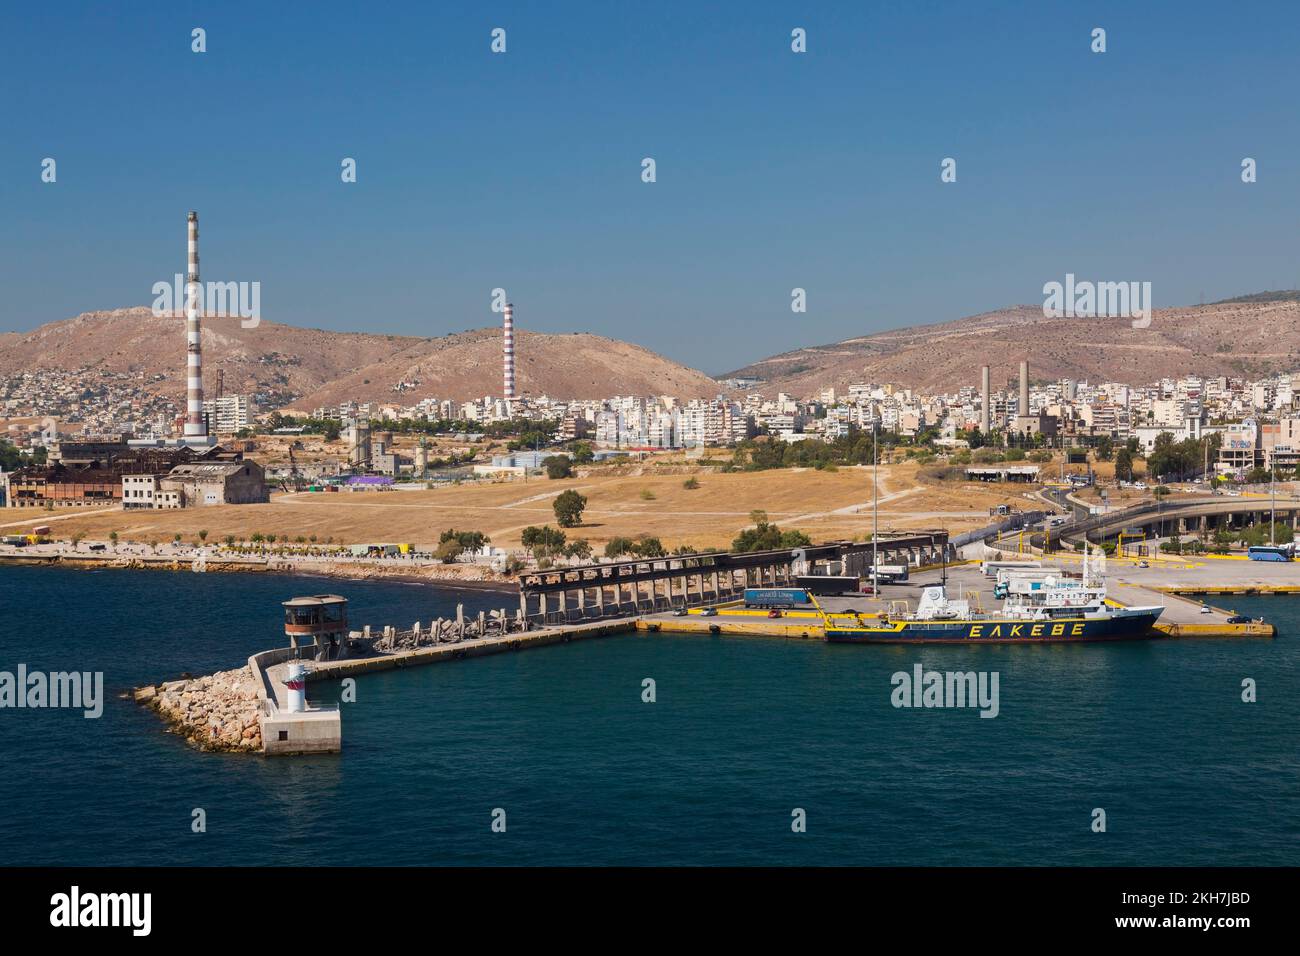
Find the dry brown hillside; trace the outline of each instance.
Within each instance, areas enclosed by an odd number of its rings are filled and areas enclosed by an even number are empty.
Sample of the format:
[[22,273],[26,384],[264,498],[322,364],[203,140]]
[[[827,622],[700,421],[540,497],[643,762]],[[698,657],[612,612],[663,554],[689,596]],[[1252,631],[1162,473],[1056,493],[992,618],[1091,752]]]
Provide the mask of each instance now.
[[[327,331],[263,322],[256,328],[244,329],[237,318],[208,317],[203,326],[204,365],[209,389],[214,385],[216,369],[222,369],[227,393],[266,393],[304,410],[349,399],[411,404],[425,397],[461,400],[501,393],[501,336],[498,329],[477,330],[435,338]],[[155,316],[146,307],[85,314],[42,326],[29,333],[7,333],[0,337],[0,376],[42,367],[75,370],[94,368],[140,375],[143,387],[180,401],[184,396],[185,340],[183,319]],[[517,386],[523,393],[561,398],[599,398],[617,394],[672,394],[688,398],[715,395],[720,387],[709,377],[635,345],[590,334],[544,334],[525,330],[516,333]],[[400,381],[413,386],[400,392],[393,389]]]
[[934,325],[918,326],[854,338],[829,345],[803,348],[765,359],[722,377],[761,377],[766,392],[784,391],[804,397],[830,385],[840,390],[855,382],[892,382],[925,391],[951,391],[963,385],[978,385],[980,364],[991,364],[995,390],[1017,375],[1018,362],[1028,359],[1034,381],[1060,379],[1121,381],[1135,384],[1192,373],[1248,376],[1300,367],[1300,306],[1294,293],[1276,293],[1274,298],[1255,297],[1200,306],[1157,309],[1148,328],[1136,330],[1126,318],[1047,319],[1039,306],[1020,306]]

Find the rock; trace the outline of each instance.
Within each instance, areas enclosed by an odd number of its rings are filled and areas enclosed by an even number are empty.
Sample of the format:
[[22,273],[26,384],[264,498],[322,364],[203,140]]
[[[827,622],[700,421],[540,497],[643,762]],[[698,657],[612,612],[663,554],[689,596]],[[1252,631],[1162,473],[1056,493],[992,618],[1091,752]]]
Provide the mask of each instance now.
[[157,692],[156,688],[152,686],[137,688],[134,692],[134,699],[136,703],[143,704],[153,699],[157,696]]

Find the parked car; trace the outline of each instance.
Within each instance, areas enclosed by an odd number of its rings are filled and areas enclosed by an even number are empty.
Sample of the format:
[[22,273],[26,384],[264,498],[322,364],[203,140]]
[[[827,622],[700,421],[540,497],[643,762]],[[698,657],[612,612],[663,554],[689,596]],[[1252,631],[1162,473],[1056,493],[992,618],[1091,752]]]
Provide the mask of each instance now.
[[674,616],[687,616],[688,612],[686,608],[681,606],[674,608],[673,613]]
[[1145,560],[1142,560],[1138,562],[1137,568],[1149,568],[1150,566],[1149,562]]
[[1227,623],[1232,624],[1244,624],[1251,623],[1251,619],[1249,616],[1240,614],[1234,614],[1227,619]]
[[1207,605],[1202,605],[1199,610],[1199,613],[1204,614],[1208,614],[1212,613],[1212,609]]
[[782,611],[778,609],[772,608],[768,613],[768,618],[778,618],[782,617]]
[[712,607],[705,607],[700,612],[702,616],[716,616],[718,612],[716,608]]

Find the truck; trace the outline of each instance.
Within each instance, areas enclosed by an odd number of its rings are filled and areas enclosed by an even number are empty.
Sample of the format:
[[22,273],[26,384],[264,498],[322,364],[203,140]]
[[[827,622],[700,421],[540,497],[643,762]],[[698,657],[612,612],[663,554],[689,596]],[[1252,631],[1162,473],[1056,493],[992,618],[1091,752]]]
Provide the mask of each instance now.
[[1026,571],[1042,569],[1042,561],[1030,561],[994,560],[984,559],[981,564],[981,571],[986,577],[995,578],[1002,569],[1022,570]]
[[855,575],[850,576],[842,575],[802,575],[796,577],[796,586],[816,595],[836,595],[857,593],[861,583],[860,579]]
[[744,592],[744,605],[748,608],[770,609],[777,608],[797,608],[811,606],[811,601],[808,591],[802,588],[747,588]]
[[[893,565],[879,565],[875,566],[876,578],[880,583],[885,584],[908,580],[909,568],[908,564],[897,564]],[[869,568],[866,576],[869,580],[871,576]]]

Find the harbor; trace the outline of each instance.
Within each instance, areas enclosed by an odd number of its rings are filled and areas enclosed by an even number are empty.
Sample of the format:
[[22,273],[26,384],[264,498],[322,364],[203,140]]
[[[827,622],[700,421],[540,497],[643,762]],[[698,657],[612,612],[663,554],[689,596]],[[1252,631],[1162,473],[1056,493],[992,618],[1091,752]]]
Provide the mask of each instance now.
[[[891,540],[887,559],[904,561],[898,566],[877,564],[876,587],[862,562],[872,558],[872,543],[837,542],[814,547],[736,555],[719,553],[592,565],[522,575],[517,608],[480,609],[409,625],[352,626],[345,597],[333,594],[304,595],[284,601],[286,645],[250,655],[244,669],[136,688],[132,695],[201,749],[284,755],[340,752],[343,744],[341,707],[309,703],[307,687],[375,673],[547,647],[617,634],[734,636],[835,642],[971,645],[981,643],[1053,644],[1099,640],[1241,639],[1274,637],[1274,625],[1201,598],[1293,588],[1291,562],[1154,560],[1105,562],[1105,558],[1056,554],[1038,560],[977,545],[985,559],[955,559],[948,537],[931,534]],[[1129,622],[1121,632],[1110,622]]]
[[[635,864],[646,839],[682,862],[762,862],[788,851],[772,821],[810,803],[844,815],[852,827],[843,837],[799,851],[808,862],[874,860],[902,865],[931,845],[918,837],[952,789],[950,775],[897,773],[914,756],[973,775],[967,797],[988,803],[1065,800],[1117,760],[1142,771],[1142,791],[1207,807],[1230,860],[1258,857],[1240,808],[1254,800],[1288,807],[1294,775],[1240,775],[1240,765],[1285,767],[1293,709],[1296,603],[1276,596],[1210,602],[1276,622],[1279,640],[1153,640],[1027,648],[1011,645],[855,648],[812,639],[625,630],[521,653],[505,651],[434,665],[357,672],[354,703],[340,679],[307,681],[308,705],[341,713],[341,753],[282,757],[246,752],[202,753],[128,696],[131,687],[246,668],[248,657],[283,643],[283,601],[318,589],[346,595],[352,630],[429,621],[497,609],[510,598],[383,581],[307,581],[291,575],[175,575],[162,590],[136,571],[0,567],[18,612],[62,636],[68,658],[105,673],[105,717],[98,722],[55,711],[12,712],[0,732],[36,748],[35,786],[15,778],[5,795],[7,821],[58,811],[69,825],[28,862],[93,861],[140,864],[159,859],[227,865],[281,860],[305,841],[349,864],[465,861]],[[958,711],[899,712],[889,705],[890,675],[919,661],[939,670],[1002,671],[1002,712],[995,721]],[[996,831],[1006,862],[1051,854],[1057,826],[1046,819],[1028,836],[1010,823]],[[1124,839],[1099,848],[1081,839],[1089,863],[1133,862],[1152,852],[1151,839]],[[1155,841],[1163,861],[1200,860],[1221,851],[1168,834]],[[42,632],[19,634],[9,659],[51,668]],[[497,839],[482,822],[493,806],[506,807],[526,846]],[[88,791],[111,803],[118,825],[103,831],[77,808]],[[1240,676],[1257,676],[1276,710],[1242,704],[1235,689]],[[692,829],[659,828],[702,798],[718,810]],[[768,799],[760,819],[738,818],[727,807],[737,793]],[[73,587],[98,610],[95,630],[81,629],[84,611],[59,597]],[[403,839],[376,843],[368,820],[382,811]],[[729,823],[749,842],[699,843],[715,826]],[[190,833],[191,807],[209,810],[210,837]],[[1216,757],[1206,726],[1228,732],[1231,752]],[[646,676],[658,683],[658,703],[641,700]],[[1073,754],[1068,776],[1060,777],[1061,747]],[[1024,777],[1002,773],[1011,762],[1028,768]],[[574,844],[575,827],[599,837]],[[861,800],[862,780],[872,781],[870,802]],[[170,810],[180,826],[156,825]],[[743,751],[748,762],[732,764],[727,755]],[[1243,710],[1253,724],[1234,728]],[[1185,795],[1190,767],[1196,793]],[[1265,859],[1286,863],[1281,848]]]

